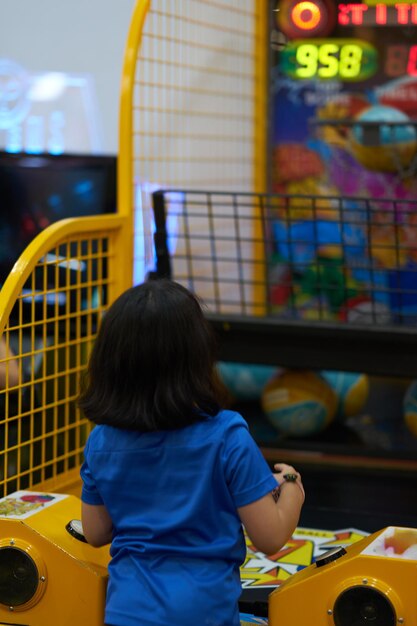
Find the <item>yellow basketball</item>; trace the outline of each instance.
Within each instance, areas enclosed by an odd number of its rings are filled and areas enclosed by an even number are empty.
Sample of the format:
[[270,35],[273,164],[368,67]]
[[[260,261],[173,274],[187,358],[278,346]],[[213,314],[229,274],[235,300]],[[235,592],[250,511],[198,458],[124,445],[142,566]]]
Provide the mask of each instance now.
[[289,370],[275,377],[265,386],[262,396],[262,407],[268,419],[279,432],[292,436],[307,436],[324,430],[334,418],[338,403],[336,395],[319,373],[311,371]]

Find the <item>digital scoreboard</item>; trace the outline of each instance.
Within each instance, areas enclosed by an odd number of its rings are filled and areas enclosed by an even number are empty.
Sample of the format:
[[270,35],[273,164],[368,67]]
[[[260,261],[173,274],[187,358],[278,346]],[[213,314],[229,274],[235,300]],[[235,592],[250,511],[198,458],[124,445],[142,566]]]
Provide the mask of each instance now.
[[310,79],[315,78],[324,80],[337,78],[346,81],[361,81],[371,76],[377,71],[378,63],[378,54],[376,49],[372,44],[356,39],[312,39],[307,41],[301,40],[290,42],[282,53],[280,63],[282,71],[285,75],[295,79]]
[[[274,247],[271,276],[291,277],[293,288],[291,292],[299,316],[312,319],[319,314],[329,319],[359,319],[365,309],[376,311],[385,322],[417,317],[417,295],[410,293],[417,280],[417,8],[417,2],[365,0],[361,2],[338,2],[334,0],[270,0],[270,53],[268,131],[268,164],[269,190],[288,196],[288,210],[273,223]],[[290,311],[289,297],[278,278],[272,304],[279,311]],[[303,198],[317,198],[317,211],[300,208],[309,202]],[[362,198],[370,201],[368,213],[363,212]],[[337,197],[344,199],[339,206]]]
[[[338,2],[334,0],[271,0],[270,7],[270,73],[269,116],[270,178],[272,190],[285,191],[323,190],[328,186],[334,191],[334,177],[327,176],[329,168],[334,168],[335,154],[339,159],[342,173],[347,162],[364,170],[356,173],[355,179],[368,182],[357,190],[371,195],[378,186],[387,195],[410,197],[417,172],[417,2],[365,0],[361,2]],[[297,170],[295,158],[288,158],[289,148],[304,164]],[[363,173],[381,172],[377,185],[371,176]],[[341,193],[357,188],[351,184],[341,186]]]
[[389,44],[380,56],[375,46],[362,40],[350,39],[336,39],[331,41],[320,39],[307,41],[300,41],[289,43],[281,57],[281,67],[284,74],[297,79],[306,79],[316,77],[322,79],[330,79],[337,78],[348,81],[359,81],[367,79],[381,69],[387,77],[412,76],[417,76],[417,44]]
[[388,77],[417,76],[417,4],[398,3],[394,5],[379,3],[372,5],[361,3],[335,3],[328,0],[305,1],[285,0],[279,3],[275,11],[277,28],[287,39],[287,43],[280,56],[280,66],[283,74],[292,78],[301,80],[314,78],[325,80],[337,78],[346,81],[363,81],[378,73]]

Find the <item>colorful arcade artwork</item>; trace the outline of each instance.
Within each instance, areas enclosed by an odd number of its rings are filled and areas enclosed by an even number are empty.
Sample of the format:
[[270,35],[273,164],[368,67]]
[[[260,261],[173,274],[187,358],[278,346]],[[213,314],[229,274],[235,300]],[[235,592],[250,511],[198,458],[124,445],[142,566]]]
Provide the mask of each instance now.
[[[282,224],[274,226],[278,260],[296,265],[301,284],[298,296],[302,302],[312,299],[316,282],[334,285],[322,311],[328,319],[346,318],[346,311],[357,309],[361,315],[368,305],[366,287],[370,280],[374,281],[373,306],[381,323],[404,323],[404,319],[414,322],[417,315],[417,295],[411,290],[417,279],[417,3],[370,0],[348,3],[331,0],[271,0],[269,115],[269,187],[272,192],[344,199],[342,205],[336,201],[321,202],[319,209],[302,215],[294,200],[290,207],[293,211]],[[286,299],[282,288],[272,298],[278,310]],[[314,262],[318,259],[321,264],[320,277],[314,276]],[[299,246],[284,244],[289,241],[298,242]],[[280,274],[285,275],[286,268],[280,265]]]
[[417,530],[412,528],[404,528],[388,527],[378,535],[374,541],[366,547],[362,554],[380,557],[399,559],[403,559],[417,561]]
[[265,588],[274,588],[286,580],[293,574],[315,562],[316,558],[322,555],[327,551],[337,547],[347,547],[367,536],[366,532],[351,528],[333,531],[329,530],[309,529],[300,527],[296,529],[292,537],[282,549],[276,554],[267,556],[256,550],[247,537],[247,555],[244,563],[241,567],[241,574],[242,586],[244,590]]
[[66,494],[52,494],[40,492],[22,491],[18,491],[0,499],[0,517],[11,519],[23,520],[66,498]]

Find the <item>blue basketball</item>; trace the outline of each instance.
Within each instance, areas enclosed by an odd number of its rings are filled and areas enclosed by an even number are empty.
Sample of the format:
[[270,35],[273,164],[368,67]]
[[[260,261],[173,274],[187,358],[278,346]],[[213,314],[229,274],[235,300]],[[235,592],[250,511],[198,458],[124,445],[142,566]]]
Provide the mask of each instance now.
[[249,364],[233,362],[226,362],[220,361],[217,366],[219,377],[234,400],[246,401],[259,399],[266,384],[279,370],[277,367],[257,364]]
[[321,374],[326,381],[334,391],[336,395],[338,403],[335,418],[340,419],[358,414],[363,408],[367,400],[369,393],[369,379],[367,375],[362,373],[358,373],[334,371],[322,371]]

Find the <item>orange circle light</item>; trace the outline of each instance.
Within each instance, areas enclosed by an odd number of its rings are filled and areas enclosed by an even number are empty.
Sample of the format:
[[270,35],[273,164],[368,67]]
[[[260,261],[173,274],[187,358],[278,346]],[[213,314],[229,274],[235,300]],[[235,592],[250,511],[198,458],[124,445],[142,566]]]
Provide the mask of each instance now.
[[296,4],[291,11],[291,17],[293,24],[301,30],[311,30],[317,27],[322,19],[322,15],[319,6],[313,2],[307,1],[303,1]]

